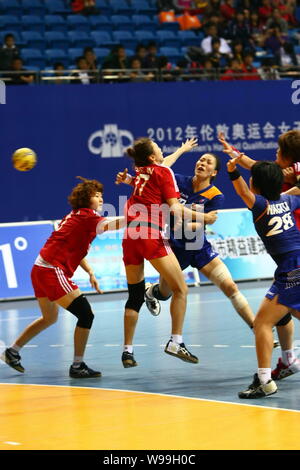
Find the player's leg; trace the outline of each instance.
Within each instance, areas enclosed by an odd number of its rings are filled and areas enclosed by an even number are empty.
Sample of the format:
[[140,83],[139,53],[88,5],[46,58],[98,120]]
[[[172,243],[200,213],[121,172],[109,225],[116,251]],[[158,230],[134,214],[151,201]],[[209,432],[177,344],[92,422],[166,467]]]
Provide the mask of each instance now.
[[185,346],[183,341],[182,334],[184,320],[186,308],[187,295],[188,289],[184,280],[181,268],[176,257],[173,252],[163,257],[152,259],[150,261],[154,268],[157,270],[168,285],[172,292],[172,297],[170,306],[171,320],[172,324],[171,333],[171,338],[167,345],[166,344],[165,352],[181,359],[187,362],[196,363],[198,362],[198,358],[190,353]]
[[289,314],[283,317],[280,321],[276,326],[279,339],[282,351],[282,355],[278,360],[276,367],[272,372],[272,380],[281,380],[300,371],[300,361],[297,356],[295,352],[293,343],[294,335],[294,323],[291,317],[292,313],[296,318],[300,313],[295,310],[291,310]]

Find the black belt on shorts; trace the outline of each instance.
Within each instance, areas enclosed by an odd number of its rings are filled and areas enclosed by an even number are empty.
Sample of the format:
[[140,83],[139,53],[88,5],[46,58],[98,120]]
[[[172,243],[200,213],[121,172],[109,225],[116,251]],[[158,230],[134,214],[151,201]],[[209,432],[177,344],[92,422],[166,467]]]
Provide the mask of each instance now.
[[129,228],[146,227],[152,228],[161,231],[163,231],[163,229],[159,226],[153,223],[144,221],[136,221],[134,220],[130,222],[127,222],[127,227]]

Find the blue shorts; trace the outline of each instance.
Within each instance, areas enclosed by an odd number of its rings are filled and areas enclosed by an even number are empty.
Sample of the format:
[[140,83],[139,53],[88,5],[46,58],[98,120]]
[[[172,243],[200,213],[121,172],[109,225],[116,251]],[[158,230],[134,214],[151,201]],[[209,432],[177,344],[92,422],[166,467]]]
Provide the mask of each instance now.
[[275,272],[275,280],[265,296],[266,297],[271,300],[278,294],[278,303],[299,311],[300,311],[300,254],[293,253],[292,255],[287,254],[285,258],[279,264]]
[[203,246],[200,250],[187,250],[173,246],[171,245],[173,251],[180,265],[182,270],[190,266],[199,270],[205,266],[216,257],[219,256],[217,252],[213,251],[211,244],[205,239]]

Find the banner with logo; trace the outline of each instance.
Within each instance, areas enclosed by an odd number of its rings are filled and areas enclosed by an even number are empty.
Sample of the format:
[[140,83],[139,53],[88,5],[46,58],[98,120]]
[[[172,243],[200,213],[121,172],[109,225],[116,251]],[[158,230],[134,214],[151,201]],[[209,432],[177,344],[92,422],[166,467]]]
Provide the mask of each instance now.
[[[69,85],[6,87],[6,104],[0,106],[1,146],[0,198],[3,202],[0,214],[0,222],[61,219],[70,209],[67,199],[72,189],[77,183],[76,176],[99,179],[104,185],[104,201],[113,205],[117,214],[122,213],[125,199],[132,189],[123,185],[116,186],[114,182],[116,173],[126,167],[132,172],[132,163],[125,155],[126,148],[132,144],[134,139],[141,136],[148,136],[159,144],[166,155],[171,153],[188,138],[198,137],[199,147],[192,152],[181,157],[173,167],[176,172],[191,175],[198,157],[205,152],[215,152],[221,156],[224,163],[215,183],[226,196],[225,208],[241,207],[242,203],[235,193],[226,173],[226,159],[217,140],[217,132],[222,130],[234,145],[256,159],[275,159],[278,135],[290,129],[300,129],[299,104],[297,99],[292,100],[298,92],[287,79],[280,81],[140,83],[84,85]],[[37,166],[29,172],[19,172],[12,167],[11,156],[14,150],[21,147],[29,147],[36,151],[38,158]]]

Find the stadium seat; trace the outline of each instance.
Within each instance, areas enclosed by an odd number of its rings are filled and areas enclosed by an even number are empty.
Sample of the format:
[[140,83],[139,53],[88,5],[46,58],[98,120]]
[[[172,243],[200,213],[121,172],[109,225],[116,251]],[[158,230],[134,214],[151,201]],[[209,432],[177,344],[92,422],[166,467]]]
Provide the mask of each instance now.
[[113,30],[134,31],[135,27],[130,17],[123,15],[112,15],[111,17],[111,21],[113,26]]
[[72,14],[74,15],[67,15],[66,20],[69,30],[73,30],[80,31],[89,32],[90,30],[90,23],[87,18],[81,15],[76,15]]
[[73,64],[77,58],[83,55],[83,51],[82,48],[69,48],[67,52],[71,63]]
[[153,15],[157,13],[157,7],[154,6],[149,4],[146,0],[131,0],[131,4],[133,9],[138,13],[144,14],[148,14]]
[[46,65],[46,61],[43,53],[38,49],[33,49],[29,48],[27,49],[23,49],[22,52],[22,57],[25,61],[25,65],[29,64],[42,68]]
[[294,45],[294,50],[296,55],[300,55],[300,45],[296,45],[295,47]]
[[182,57],[182,55],[179,49],[174,47],[161,47],[159,50],[159,54],[163,56],[165,56],[172,62],[177,62],[175,61]]
[[23,14],[30,15],[43,15],[45,14],[47,10],[44,4],[39,0],[20,0],[22,11],[23,9]]
[[54,63],[57,62],[61,62],[66,66],[67,63],[68,65],[70,60],[68,54],[64,51],[60,49],[46,49],[45,54],[47,58],[47,61],[49,65]]
[[47,48],[57,48],[55,49],[61,48],[61,49],[66,51],[69,47],[69,43],[70,43],[69,39],[65,33],[60,31],[46,31],[44,35],[45,39],[47,43]]
[[20,34],[23,40],[23,41],[26,45],[26,47],[30,48],[34,48],[38,49],[43,50],[46,48],[46,42],[42,33],[35,31],[25,31]]
[[82,47],[82,48],[90,46],[93,47],[94,45],[94,40],[92,36],[86,32],[82,31],[69,31],[67,34],[71,43],[73,47]]
[[173,21],[175,22],[166,22],[159,24],[159,28],[166,31],[172,31],[176,32],[179,31],[180,26],[178,21]]
[[162,46],[171,47],[179,47],[181,42],[180,38],[177,35],[177,34],[172,31],[164,31],[160,30],[156,32],[156,34],[159,40],[159,42]]
[[44,0],[44,3],[49,13],[68,14],[72,13],[71,12],[71,7],[66,7],[65,2],[64,4],[63,0]]
[[111,15],[112,13],[112,8],[111,4],[107,2],[104,0],[96,0],[95,6],[100,10],[101,14],[106,15]]
[[300,22],[300,6],[298,6],[297,8],[296,6],[296,11],[295,16],[299,24]]
[[112,34],[112,36],[115,42],[118,43],[122,44],[125,48],[135,48],[137,41],[136,39],[130,31],[114,31]]
[[201,39],[197,36],[195,32],[190,30],[186,30],[182,31],[178,31],[177,36],[179,37],[182,46],[200,46]]
[[111,0],[110,3],[111,6],[113,10],[114,14],[126,15],[134,13],[133,12],[133,8],[124,0]]
[[110,52],[110,49],[108,48],[94,48],[94,52],[97,58],[101,62],[102,62],[104,58],[108,56]]
[[153,20],[148,16],[144,15],[132,15],[132,20],[134,24],[136,29],[155,32],[157,28],[157,22]]
[[1,15],[0,18],[0,27],[7,30],[21,31],[22,29],[22,24],[18,16],[10,15]]
[[136,32],[135,30],[135,35],[138,41],[143,43],[150,42],[158,42],[158,38],[157,38],[156,34],[150,31],[141,30],[137,30]]
[[22,15],[21,19],[23,27],[23,29],[30,31],[44,32],[45,28],[45,23],[41,18],[41,17],[34,15]]
[[53,31],[66,32],[68,31],[68,27],[66,22],[63,16],[59,15],[45,15],[44,19],[45,21],[46,26],[48,30]]
[[111,34],[109,32],[105,31],[92,31],[90,35],[93,39],[94,42],[96,46],[100,47],[102,46],[106,46],[110,47],[114,44],[116,43],[112,38]]
[[19,1],[15,0],[1,0],[0,5],[0,10],[1,14],[14,15],[18,16],[21,12],[20,4]]
[[113,29],[113,25],[109,17],[108,16],[100,15],[90,15],[89,21],[90,21],[91,30],[95,30],[96,31],[98,30],[103,31],[107,31],[111,32]]

